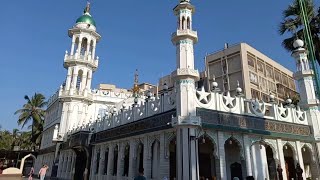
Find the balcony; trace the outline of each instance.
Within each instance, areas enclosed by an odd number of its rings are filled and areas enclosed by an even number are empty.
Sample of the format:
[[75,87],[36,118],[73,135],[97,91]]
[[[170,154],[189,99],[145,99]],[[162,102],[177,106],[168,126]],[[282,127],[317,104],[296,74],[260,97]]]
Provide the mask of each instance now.
[[97,56],[96,59],[92,59],[92,56],[90,55],[85,55],[77,54],[77,53],[73,55],[68,54],[68,52],[66,52],[64,59],[64,67],[66,68],[70,66],[71,65],[79,64],[88,66],[94,69],[92,70],[95,71],[98,66],[99,59]]
[[174,44],[179,40],[185,38],[189,38],[193,40],[195,44],[196,42],[197,44],[198,40],[197,31],[195,31],[188,29],[184,29],[186,30],[177,30],[176,32],[172,33],[172,41]]
[[72,100],[70,99],[79,99],[87,101],[90,103],[94,102],[93,101],[93,96],[91,92],[87,90],[79,91],[81,90],[76,89],[74,90],[61,90],[59,94],[59,98],[62,98],[66,100],[68,99]]

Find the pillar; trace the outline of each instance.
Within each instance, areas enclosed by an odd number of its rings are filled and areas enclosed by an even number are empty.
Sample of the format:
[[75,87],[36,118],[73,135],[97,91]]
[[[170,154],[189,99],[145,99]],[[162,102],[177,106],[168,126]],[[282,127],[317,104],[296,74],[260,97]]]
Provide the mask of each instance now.
[[149,145],[148,140],[148,136],[145,136],[143,140],[144,147],[143,154],[143,163],[144,171],[144,175],[147,179],[151,179],[151,153],[149,156],[149,151],[151,147]]
[[124,164],[124,148],[125,148],[123,143],[119,143],[118,157],[117,170],[117,179],[119,179],[123,176]]
[[129,158],[129,168],[128,177],[133,179],[136,174],[136,150],[135,152],[136,148],[136,144],[134,139],[131,139],[129,143],[130,143]]
[[169,159],[169,155],[171,155],[166,153],[169,152],[169,142],[166,142],[170,140],[166,140],[165,134],[164,132],[160,134],[160,149],[159,170],[158,175],[159,173],[159,178],[167,177],[169,180],[169,166],[170,164]]
[[287,177],[286,171],[285,162],[283,151],[283,146],[282,141],[281,139],[277,139],[277,144],[279,159],[281,167],[283,171],[282,172],[283,180],[288,180]]
[[223,180],[227,180],[226,161],[225,163],[225,149],[224,147],[225,143],[224,136],[224,132],[220,131],[218,131],[218,148],[219,156],[220,172],[220,179]]
[[[298,162],[302,170],[304,171],[304,164],[301,150],[302,146],[301,148],[301,143],[300,141],[296,141],[295,146],[296,144],[297,158]],[[304,179],[306,179],[305,173],[302,173],[303,180]],[[295,165],[296,167],[296,164]]]
[[75,42],[76,37],[74,35],[72,38],[72,43],[70,55],[73,55],[74,54]]
[[108,168],[107,175],[107,179],[111,179],[111,178],[113,175],[113,168],[114,152],[114,147],[116,147],[112,144],[111,143],[109,147],[108,162]]
[[96,44],[96,40],[93,40],[93,44],[92,53],[92,59],[95,60],[95,56]]
[[102,177],[104,169],[105,156],[106,146],[104,145],[103,144],[100,150],[100,157],[99,166],[98,175],[98,179],[102,179],[99,177]]
[[68,70],[66,82],[66,85],[65,90],[68,90],[66,91],[70,90],[72,75],[72,67],[69,67]]
[[253,175],[252,172],[251,157],[250,151],[251,143],[248,137],[248,135],[245,135],[243,136],[244,140],[244,146],[245,156],[246,166],[247,176],[251,176]]
[[87,82],[86,87],[88,91],[90,90],[91,86],[92,75],[92,71],[91,70],[87,71],[89,72],[87,78]]

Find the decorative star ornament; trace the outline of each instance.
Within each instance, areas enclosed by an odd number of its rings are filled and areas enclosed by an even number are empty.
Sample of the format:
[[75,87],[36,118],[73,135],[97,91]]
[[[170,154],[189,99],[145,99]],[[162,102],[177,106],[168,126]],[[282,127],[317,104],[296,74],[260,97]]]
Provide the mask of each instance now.
[[285,110],[286,112],[286,108],[284,108],[282,104],[281,102],[279,108],[278,106],[279,113],[282,117],[283,114],[285,116],[286,115]]
[[304,114],[303,110],[302,112],[300,108],[298,105],[296,112],[297,118],[300,119],[304,119],[303,114]]
[[230,92],[228,90],[227,95],[228,96],[223,96],[223,98],[225,101],[225,105],[229,107],[229,104],[232,109],[234,107],[233,100],[236,99],[230,96]]
[[196,93],[198,97],[198,99],[199,101],[205,103],[203,104],[208,104],[209,100],[208,102],[208,96],[211,94],[206,92],[205,91],[203,86],[201,89],[201,91],[196,91]]

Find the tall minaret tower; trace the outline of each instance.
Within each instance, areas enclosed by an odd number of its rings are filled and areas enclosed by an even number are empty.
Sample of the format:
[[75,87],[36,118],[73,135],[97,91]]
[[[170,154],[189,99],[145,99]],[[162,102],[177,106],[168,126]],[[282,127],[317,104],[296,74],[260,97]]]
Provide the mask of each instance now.
[[196,136],[198,133],[198,127],[201,126],[201,122],[200,118],[196,116],[196,109],[193,98],[196,92],[195,85],[195,81],[199,81],[199,71],[194,69],[194,52],[193,45],[198,42],[197,32],[192,30],[192,16],[195,11],[194,7],[190,2],[190,0],[180,0],[180,3],[173,9],[174,13],[177,17],[177,30],[172,35],[172,41],[176,48],[176,62],[177,66],[175,71],[171,74],[175,83],[177,112],[176,117],[173,118],[172,123],[176,130],[177,134],[177,180],[199,180],[198,161],[198,145]]
[[313,70],[310,68],[306,50],[304,47],[304,43],[301,39],[297,39],[294,43],[293,45],[295,49],[292,54],[292,57],[294,57],[296,61],[296,65],[297,69],[295,74],[294,75],[295,80],[297,80],[299,89],[300,91],[300,100],[299,104],[306,112],[307,117],[309,125],[313,128],[313,132],[316,140],[320,140],[320,121],[319,100],[317,99],[315,91],[313,78],[314,74]]
[[89,119],[87,116],[88,107],[93,101],[91,90],[91,86],[92,76],[98,66],[98,59],[95,52],[97,43],[101,37],[96,31],[96,24],[90,13],[90,4],[88,3],[85,8],[83,15],[76,20],[76,24],[68,31],[69,37],[72,38],[72,43],[70,53],[67,50],[64,59],[64,67],[68,70],[65,85],[60,88],[59,98],[63,101],[63,109],[60,126],[59,134],[64,134],[69,130],[85,123],[88,123]]

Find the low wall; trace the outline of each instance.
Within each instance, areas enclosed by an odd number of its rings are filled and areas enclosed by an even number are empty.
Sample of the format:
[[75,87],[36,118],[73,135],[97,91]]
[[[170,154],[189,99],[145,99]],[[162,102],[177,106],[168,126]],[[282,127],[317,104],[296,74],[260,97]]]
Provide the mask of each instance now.
[[0,180],[22,180],[22,174],[0,174]]

